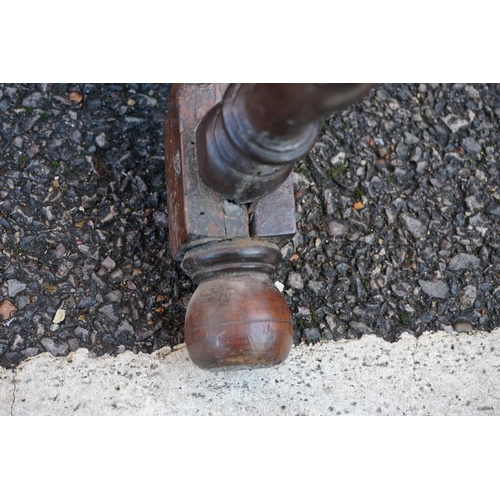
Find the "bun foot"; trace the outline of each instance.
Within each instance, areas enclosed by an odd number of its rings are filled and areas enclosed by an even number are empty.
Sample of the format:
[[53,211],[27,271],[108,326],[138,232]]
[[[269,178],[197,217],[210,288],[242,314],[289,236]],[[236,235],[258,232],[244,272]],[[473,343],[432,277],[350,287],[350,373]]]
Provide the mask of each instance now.
[[293,336],[292,318],[284,299],[265,274],[245,273],[238,276],[227,276],[208,280],[201,283],[195,292],[188,306],[185,323],[185,333],[187,349],[191,359],[199,368],[216,370],[267,367],[281,363],[286,359],[292,346]]

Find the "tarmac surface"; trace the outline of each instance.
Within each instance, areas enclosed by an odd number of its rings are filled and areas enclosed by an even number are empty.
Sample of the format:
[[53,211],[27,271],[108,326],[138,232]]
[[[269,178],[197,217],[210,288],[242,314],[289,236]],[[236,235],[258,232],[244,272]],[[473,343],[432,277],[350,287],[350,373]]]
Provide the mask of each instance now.
[[[425,331],[491,331],[500,326],[500,91],[496,84],[379,84],[364,100],[323,120],[319,137],[309,155],[293,167],[297,235],[281,249],[283,257],[273,278],[288,304],[294,322],[294,344],[353,339],[374,334],[394,343],[404,331],[418,337]],[[169,106],[169,84],[0,84],[0,366],[13,369],[25,360],[45,352],[62,357],[83,347],[93,356],[118,355],[126,351],[148,354],[184,343],[185,310],[196,287],[171,253],[163,138],[165,114]]]
[[266,369],[219,372],[203,371],[192,364],[184,347],[162,349],[152,354],[126,352],[116,357],[106,356],[91,359],[86,349],[80,349],[65,357],[57,357],[44,353],[23,362],[14,370],[0,368],[0,415],[248,415],[498,415],[500,411],[500,328],[490,332],[447,333],[443,331],[425,334],[418,338],[404,333],[398,342],[389,343],[376,336],[365,336],[360,339],[294,347],[288,360],[280,366]]
[[492,415],[499,414],[500,236],[500,87],[496,84],[380,84],[366,99],[322,121],[320,135],[310,154],[295,166],[292,176],[295,191],[297,234],[281,250],[283,259],[272,279],[287,300],[294,322],[294,347],[287,363],[268,370],[210,373],[197,369],[189,360],[184,346],[183,318],[195,287],[169,250],[169,219],[164,173],[163,127],[170,86],[166,84],[0,84],[0,415]]

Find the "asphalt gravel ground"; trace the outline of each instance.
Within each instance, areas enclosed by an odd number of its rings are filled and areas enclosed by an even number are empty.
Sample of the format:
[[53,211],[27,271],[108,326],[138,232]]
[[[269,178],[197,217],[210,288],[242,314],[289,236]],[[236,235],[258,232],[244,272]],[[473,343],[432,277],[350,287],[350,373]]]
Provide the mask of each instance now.
[[[324,120],[318,141],[308,157],[297,164],[293,173],[298,231],[292,242],[282,247],[283,260],[274,277],[293,313],[295,344],[377,335],[393,343],[405,332],[417,337],[428,330],[443,330],[451,334],[476,330],[490,331],[500,325],[500,86],[495,84],[386,84],[377,86],[364,101]],[[40,84],[20,85],[0,84],[0,366],[11,367],[44,351],[61,357],[84,346],[92,357],[129,351],[148,353],[183,342],[184,313],[195,287],[172,257],[168,245],[168,217],[164,171],[163,128],[170,84]]]

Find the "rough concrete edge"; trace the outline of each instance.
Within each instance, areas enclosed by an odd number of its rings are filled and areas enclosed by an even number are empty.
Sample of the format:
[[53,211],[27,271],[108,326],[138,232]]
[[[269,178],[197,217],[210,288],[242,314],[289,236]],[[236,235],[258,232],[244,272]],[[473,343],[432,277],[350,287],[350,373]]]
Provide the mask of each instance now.
[[[173,347],[167,346],[159,349],[149,354],[141,352],[135,353],[128,350],[114,356],[109,354],[105,354],[101,356],[88,356],[88,358],[95,359],[110,359],[124,357],[151,357],[160,359],[164,359],[168,356],[180,350],[186,349],[186,344],[182,343]],[[437,330],[433,331],[429,330],[423,332],[420,336],[416,337],[404,330],[401,335],[406,335],[411,338],[415,339],[415,345],[418,346],[420,339],[439,333],[444,334],[447,336],[460,338],[461,336],[474,337],[480,335],[491,335],[500,334],[500,325],[490,331],[476,330],[472,330],[468,332],[455,332],[451,333],[444,330]],[[71,358],[77,351],[85,351],[89,354],[89,350],[85,348],[80,348],[75,351],[73,351],[65,356],[55,356],[47,351],[40,353],[35,356],[23,360],[17,367],[10,369],[0,367],[0,370],[10,371],[14,373],[13,382],[15,385],[15,376],[18,370],[31,361],[42,357],[51,358],[55,360],[62,360]],[[292,347],[292,351],[303,349],[313,349],[317,346],[332,344],[333,345],[340,345],[356,343],[367,336],[364,336],[359,339],[341,339],[336,341],[328,340],[322,340],[313,344],[302,343]],[[385,341],[380,335],[370,335],[388,345],[392,345],[392,343]]]
[[[34,360],[45,358],[51,359],[58,362],[71,359],[77,353],[81,354],[86,353],[88,358],[97,360],[101,359],[136,358],[152,358],[160,361],[165,359],[174,353],[187,349],[184,343],[172,347],[164,347],[150,354],[140,352],[134,353],[130,351],[126,351],[115,356],[110,355],[96,356],[89,356],[89,351],[85,348],[81,348],[74,351],[65,356],[54,356],[49,352],[44,352],[22,361],[17,367],[10,369],[0,368],[0,374],[5,373],[7,380],[10,371],[11,379],[7,383],[12,385],[11,396],[11,401],[6,406],[9,411],[2,413],[2,408],[0,405],[0,416],[15,416],[14,412],[16,400],[16,379],[19,370]],[[475,330],[459,333],[457,332],[451,333],[444,330],[430,331],[425,331],[420,337],[415,337],[407,332],[402,332],[402,334],[414,340],[414,348],[411,354],[414,360],[420,344],[419,340],[435,334],[444,334],[445,336],[461,338],[476,337],[481,337],[493,335],[500,335],[500,326],[489,331]],[[313,350],[317,347],[331,344],[336,346],[360,342],[365,336],[360,339],[344,339],[333,342],[330,340],[323,340],[314,344],[307,344],[303,343],[292,348],[292,356],[295,358],[299,350]],[[386,341],[381,337],[376,335],[369,337],[374,337],[383,343],[391,344]]]
[[14,416],[14,407],[16,399],[16,388],[17,390],[16,384],[17,370],[13,370],[12,373],[12,382],[13,386],[12,393],[12,400],[10,408],[10,412],[11,416]]

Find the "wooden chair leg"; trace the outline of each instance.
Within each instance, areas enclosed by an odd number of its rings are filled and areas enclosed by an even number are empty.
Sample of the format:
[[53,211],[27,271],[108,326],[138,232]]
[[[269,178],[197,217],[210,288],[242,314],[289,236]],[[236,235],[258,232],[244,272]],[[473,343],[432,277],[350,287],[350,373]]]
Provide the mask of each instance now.
[[206,369],[227,369],[272,366],[285,360],[291,348],[293,332],[291,316],[284,299],[269,279],[282,257],[278,247],[293,237],[296,232],[293,189],[290,173],[294,162],[306,155],[315,142],[319,129],[319,118],[359,99],[369,91],[371,84],[177,84],[172,88],[165,126],[165,150],[170,240],[173,255],[181,262],[182,267],[199,285],[191,300],[186,314],[185,331],[188,353],[195,364]]

